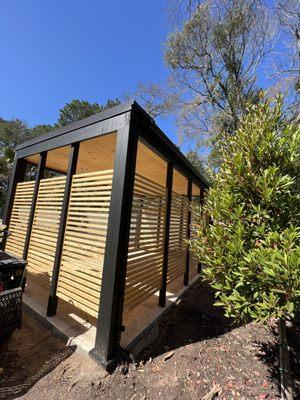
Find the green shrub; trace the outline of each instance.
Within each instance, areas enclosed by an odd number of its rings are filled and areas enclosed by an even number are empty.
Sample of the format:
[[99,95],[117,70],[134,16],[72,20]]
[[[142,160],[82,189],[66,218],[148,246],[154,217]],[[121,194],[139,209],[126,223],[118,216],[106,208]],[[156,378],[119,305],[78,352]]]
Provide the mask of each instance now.
[[[206,202],[202,209],[197,209],[198,233],[196,240],[191,241],[190,245],[200,262],[207,266],[203,271],[204,276],[216,290],[216,305],[224,306],[226,315],[242,322],[265,320],[271,317],[284,318],[294,316],[295,308],[300,299],[300,196],[299,192],[300,172],[299,152],[300,138],[300,127],[287,123],[284,117],[281,97],[273,105],[264,99],[260,104],[250,107],[235,135],[227,138],[221,145],[224,161],[215,177],[213,185],[207,193]],[[205,223],[203,214],[210,216],[211,224]]]

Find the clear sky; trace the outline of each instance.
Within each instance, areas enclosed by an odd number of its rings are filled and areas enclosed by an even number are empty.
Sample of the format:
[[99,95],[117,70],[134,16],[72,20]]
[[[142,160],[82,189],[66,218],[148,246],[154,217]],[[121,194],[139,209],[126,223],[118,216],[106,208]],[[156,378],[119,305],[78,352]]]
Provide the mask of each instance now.
[[[168,32],[166,15],[163,9],[165,0],[106,0],[1,0],[0,44],[1,55],[0,70],[0,116],[7,119],[20,118],[31,126],[44,123],[52,123],[57,120],[58,110],[74,98],[103,103],[109,98],[121,97],[126,91],[132,91],[138,81],[163,81],[168,74],[162,60],[163,44]],[[159,125],[173,141],[177,142],[174,123],[171,119],[157,121]]]
[[[57,118],[59,108],[72,99],[77,98],[99,103],[104,102],[109,98],[121,97],[125,92],[133,90],[137,81],[160,81],[166,77],[167,72],[162,63],[162,46],[167,34],[166,16],[162,8],[164,2],[160,0],[132,0],[128,1],[116,0],[105,1],[101,0],[13,0],[1,2],[0,45],[1,52],[0,73],[0,115],[4,118],[20,118],[32,126],[39,123],[53,123]],[[171,123],[162,121],[169,128]]]

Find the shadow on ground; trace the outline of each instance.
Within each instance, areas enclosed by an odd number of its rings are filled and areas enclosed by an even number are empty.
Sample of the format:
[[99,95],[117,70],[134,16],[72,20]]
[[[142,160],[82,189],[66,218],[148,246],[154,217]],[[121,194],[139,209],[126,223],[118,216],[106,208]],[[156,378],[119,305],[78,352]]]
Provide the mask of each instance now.
[[[273,342],[266,343],[256,342],[257,349],[259,358],[267,365],[270,376],[270,380],[280,389],[279,360],[278,332],[275,324],[271,329],[272,334],[274,338]],[[287,337],[289,349],[291,365],[291,373],[293,384],[293,391],[294,399],[300,399],[300,325],[296,323],[287,326]]]
[[14,331],[10,337],[0,342],[0,400],[9,400],[20,396],[25,393],[38,381],[54,369],[74,352],[74,348],[68,347],[50,331],[44,327],[31,316],[24,312],[22,328]]
[[[159,337],[144,350],[137,359],[139,361],[157,357],[169,351],[173,351],[190,344],[216,338],[238,327],[233,321],[225,317],[222,308],[213,306],[215,300],[213,291],[208,284],[197,281],[193,287],[184,297],[179,304],[172,309],[159,324]],[[249,359],[257,357],[267,366],[270,382],[280,391],[278,335],[276,322],[268,326],[269,336],[262,335],[262,331],[257,337],[261,340],[252,340],[252,347]],[[294,398],[300,399],[300,324],[294,324],[287,327],[287,337],[290,350],[292,378],[293,382]]]
[[[8,342],[1,345],[0,350],[0,394],[0,400],[10,400],[24,394],[23,400],[49,399],[96,400],[156,400],[160,398],[167,400],[199,400],[215,389],[214,397],[229,399],[241,398],[248,399],[279,399],[277,375],[277,368],[272,377],[271,367],[275,365],[272,356],[272,346],[275,346],[276,338],[265,324],[249,324],[237,327],[229,319],[225,318],[222,309],[213,306],[214,296],[209,286],[198,281],[186,293],[184,297],[164,318],[158,325],[159,335],[143,352],[138,359],[139,364],[127,363],[123,364],[111,375],[104,374],[100,367],[97,369],[93,361],[78,354],[71,355],[73,349],[69,349],[38,321],[25,313],[22,331],[16,331]],[[300,355],[295,352],[295,358]]]
[[222,308],[213,306],[215,301],[214,294],[209,285],[198,280],[184,296],[159,323],[159,337],[144,350],[137,359],[145,359],[154,358],[168,351],[174,350],[190,344],[217,337],[237,327],[231,319],[225,317]]

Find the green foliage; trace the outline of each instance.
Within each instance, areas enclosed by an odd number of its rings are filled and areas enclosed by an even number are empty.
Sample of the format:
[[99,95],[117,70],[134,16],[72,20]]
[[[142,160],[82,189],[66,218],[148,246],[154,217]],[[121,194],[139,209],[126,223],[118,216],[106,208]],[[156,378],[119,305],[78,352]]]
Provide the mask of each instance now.
[[186,157],[197,171],[205,178],[207,182],[210,182],[211,180],[210,172],[204,160],[200,157],[198,152],[195,150],[191,150],[185,154]]
[[7,159],[12,160],[14,156],[13,150],[15,146],[27,140],[30,136],[28,129],[25,123],[18,119],[8,120],[0,119],[0,147],[2,156],[5,156]]
[[[216,290],[217,305],[224,306],[227,315],[241,321],[254,320],[264,320],[270,317],[280,317],[293,316],[295,307],[300,299],[300,192],[300,127],[286,123],[282,110],[282,101],[280,97],[273,106],[267,101],[249,107],[248,114],[244,117],[236,134],[220,144],[224,161],[207,196],[205,205],[202,210],[197,209],[199,229],[197,239],[190,243],[192,249],[200,261],[208,266],[203,271],[205,277]],[[204,223],[203,214],[211,217],[211,224]]]
[[8,178],[10,170],[11,165],[14,157],[14,150],[15,146],[24,141],[30,138],[30,133],[25,123],[18,119],[6,120],[0,118],[0,206],[4,205],[5,199],[5,195],[8,183]]
[[197,151],[191,150],[185,155],[186,157],[194,167],[196,169],[201,173],[201,172],[205,170],[204,164]]
[[121,103],[118,99],[108,100],[105,105],[100,105],[97,103],[90,103],[86,101],[82,101],[77,99],[73,99],[70,103],[66,103],[66,104],[59,112],[59,116],[57,124],[58,127],[67,125],[69,124],[88,117],[89,116],[108,108],[110,108]]
[[54,126],[53,126],[49,124],[39,124],[30,129],[30,138],[32,138],[40,136],[49,132],[53,130],[54,130]]

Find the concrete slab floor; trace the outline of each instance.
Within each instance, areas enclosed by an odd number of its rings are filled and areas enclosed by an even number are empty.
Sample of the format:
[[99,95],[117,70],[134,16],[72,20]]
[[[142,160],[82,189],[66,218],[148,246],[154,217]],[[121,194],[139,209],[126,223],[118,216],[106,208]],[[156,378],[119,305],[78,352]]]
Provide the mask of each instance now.
[[[48,292],[42,287],[30,280],[23,295],[23,302],[25,307],[31,312],[42,318],[42,321],[51,329],[62,335],[66,340],[68,346],[76,346],[77,351],[87,354],[94,347],[96,332],[96,319],[75,307],[71,304],[59,299],[57,312],[55,316],[47,317],[46,312],[48,297]],[[134,353],[142,350],[151,340],[151,334],[149,337],[149,329],[153,327],[156,323],[177,301],[182,295],[200,276],[195,272],[190,275],[190,279],[189,286],[182,286],[183,276],[181,276],[168,285],[166,306],[162,308],[158,306],[158,298],[159,292],[154,294],[141,304],[130,311],[124,310],[123,321],[126,330],[122,333],[121,342],[121,346]]]

